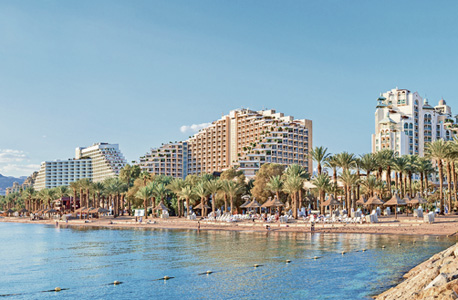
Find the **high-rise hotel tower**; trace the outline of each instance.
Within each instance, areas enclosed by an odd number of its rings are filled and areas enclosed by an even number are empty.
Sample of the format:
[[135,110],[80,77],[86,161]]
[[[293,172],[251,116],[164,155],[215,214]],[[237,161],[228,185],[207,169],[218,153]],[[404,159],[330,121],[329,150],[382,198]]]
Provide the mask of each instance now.
[[377,100],[378,102],[375,113],[375,134],[372,135],[372,152],[376,152],[384,149],[389,149],[394,150],[397,156],[409,154],[415,154],[420,156],[424,156],[425,148],[425,143],[438,139],[451,140],[458,130],[457,119],[452,114],[451,108],[447,105],[445,100],[441,99],[436,106],[432,107],[428,102],[426,98],[424,99],[416,92],[413,93],[406,89],[400,89],[396,88],[382,94]]
[[176,177],[184,178],[189,174],[220,172],[235,166],[244,172],[247,177],[253,177],[263,163],[276,163],[284,165],[299,164],[303,166],[310,172],[312,171],[312,161],[308,154],[312,146],[312,120],[298,119],[270,110],[257,111],[246,109],[238,109],[231,112],[200,131],[186,141],[166,145],[152,150],[140,159],[139,165],[142,169],[154,174],[159,174]]
[[41,167],[34,185],[35,190],[40,190],[46,188],[52,188],[63,185],[69,185],[69,183],[80,179],[87,178],[94,182],[101,181],[105,179],[119,174],[120,170],[125,166],[126,161],[119,148],[118,144],[97,143],[89,147],[79,147],[75,149],[75,159],[48,161],[42,162]]

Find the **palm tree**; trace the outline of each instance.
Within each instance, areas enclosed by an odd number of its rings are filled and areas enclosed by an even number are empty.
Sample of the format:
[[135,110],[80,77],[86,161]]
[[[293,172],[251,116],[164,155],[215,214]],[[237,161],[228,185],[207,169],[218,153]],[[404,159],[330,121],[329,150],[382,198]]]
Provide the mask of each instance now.
[[234,201],[233,203],[234,197],[243,192],[243,186],[236,182],[227,180],[228,181],[224,181],[222,188],[229,197],[230,198],[231,214],[235,213],[234,212]]
[[46,203],[47,208],[50,208],[51,202],[55,198],[56,194],[56,190],[47,188],[40,191],[40,197],[42,200],[45,205]]
[[391,188],[391,166],[393,165],[394,157],[395,159],[394,151],[389,149],[384,149],[375,153],[375,160],[378,166],[378,172],[377,176],[379,180],[382,180],[383,171],[386,170],[386,180],[388,187],[389,191]]
[[340,179],[343,183],[346,188],[347,189],[345,193],[346,195],[346,206],[349,213],[352,206],[353,207],[354,207],[354,203],[352,203],[351,198],[351,187],[357,184],[359,180],[359,177],[355,174],[350,171],[350,170],[346,169],[341,173],[339,177]]
[[[79,185],[77,181],[74,181],[69,184],[70,187],[73,191],[73,211],[77,210],[76,209],[76,204],[77,192],[79,188]],[[80,203],[81,205],[81,202]]]
[[374,195],[374,191],[377,187],[379,183],[376,177],[376,176],[371,175],[367,177],[362,181],[362,185],[366,188],[367,195],[372,197]]
[[282,191],[283,187],[283,182],[280,175],[276,175],[278,176],[272,176],[269,181],[266,185],[267,190],[268,190],[276,195],[277,199],[280,199],[279,194]]
[[190,185],[185,185],[180,192],[179,191],[177,195],[181,200],[185,200],[186,202],[186,217],[189,216],[189,200],[193,197],[194,193],[193,190]]
[[[155,197],[155,198],[159,199],[159,203],[160,203],[164,204],[164,199],[166,198],[170,191],[164,183],[160,183],[156,185],[157,186],[153,189],[153,193]],[[153,206],[156,206],[155,202],[154,204],[153,202]]]
[[427,189],[427,181],[425,186],[424,181],[424,180],[427,179],[426,173],[428,172],[428,173],[432,171],[433,169],[432,164],[430,160],[422,157],[418,157],[416,168],[417,171],[420,175],[420,186],[421,192],[423,196],[426,196],[425,189],[426,187]]
[[371,172],[375,170],[377,166],[377,163],[373,154],[371,153],[367,153],[369,154],[360,155],[360,162],[361,169],[365,171],[367,177],[371,175]]
[[31,206],[32,199],[35,195],[35,191],[33,187],[28,187],[24,190],[23,195],[27,201],[25,206],[25,210],[26,209],[30,212],[32,211]]
[[182,211],[181,200],[178,196],[178,194],[183,188],[186,184],[183,180],[179,178],[176,178],[172,180],[168,186],[171,192],[175,194],[177,198],[177,213],[178,217],[181,217],[182,215]]
[[[105,184],[104,186],[103,182],[95,182],[93,185],[93,190],[96,194],[97,192],[97,205],[93,205],[99,207],[100,207],[101,197],[105,190]],[[129,205],[129,214],[130,212],[130,203]]]
[[[396,190],[400,191],[401,198],[403,198],[405,194],[406,190],[406,187],[403,188],[403,175],[407,170],[408,162],[405,156],[401,156],[403,157],[398,157],[394,159],[393,167],[396,172],[395,177],[395,182]],[[398,183],[399,180],[399,185]]]
[[451,149],[451,144],[441,139],[439,139],[432,142],[426,143],[426,156],[434,160],[437,165],[439,175],[440,191],[440,213],[444,215],[444,208],[443,185],[443,161],[450,155]]
[[143,186],[146,186],[148,182],[149,182],[153,179],[152,178],[151,174],[145,171],[144,171],[142,172],[141,172],[139,177],[141,178],[143,182]]
[[328,153],[327,152],[328,149],[324,147],[320,146],[321,147],[316,147],[313,149],[311,151],[309,155],[317,164],[317,170],[318,174],[321,174],[322,173],[322,169],[321,165],[327,158],[327,157],[331,155]]
[[201,181],[195,186],[194,187],[194,194],[199,197],[201,201],[201,205],[202,209],[201,208],[202,216],[206,216],[206,208],[205,210],[206,200],[207,196],[210,194],[206,188],[205,183],[207,182],[203,181]]
[[138,198],[143,200],[143,204],[145,212],[145,219],[149,218],[148,217],[147,210],[148,199],[152,197],[153,193],[151,186],[146,185],[148,186],[145,186],[141,187],[135,195]]
[[325,166],[333,170],[333,181],[334,189],[333,187],[334,198],[338,197],[337,196],[337,192],[338,188],[337,187],[338,183],[337,178],[337,170],[339,166],[338,159],[337,161],[336,156],[330,156],[326,159],[325,163]]
[[219,180],[215,179],[211,179],[205,183],[205,189],[211,194],[212,204],[212,211],[216,218],[215,211],[216,213],[215,201],[216,203],[216,195],[221,189],[221,183]]
[[298,204],[300,200],[300,199],[297,198],[299,191],[302,189],[303,185],[304,179],[299,176],[295,174],[294,174],[287,177],[284,183],[284,186],[283,191],[287,193],[291,196],[293,211],[293,216],[296,220],[298,215],[297,216]]
[[[355,160],[356,158],[354,154],[346,152],[342,152],[335,155],[338,166],[344,170],[342,171],[347,171],[351,168],[355,166]],[[345,200],[348,204],[350,202],[349,200],[348,187],[344,184]]]
[[406,158],[407,162],[407,166],[406,170],[407,172],[407,176],[409,180],[409,191],[410,195],[413,195],[412,190],[412,175],[416,173],[417,173],[417,166],[418,156],[416,155],[407,155]]
[[329,177],[325,172],[324,174],[320,174],[315,177],[312,182],[316,187],[318,190],[319,194],[320,208],[320,212],[323,213],[323,206],[321,205],[325,200],[325,194],[327,190],[331,187],[331,181]]

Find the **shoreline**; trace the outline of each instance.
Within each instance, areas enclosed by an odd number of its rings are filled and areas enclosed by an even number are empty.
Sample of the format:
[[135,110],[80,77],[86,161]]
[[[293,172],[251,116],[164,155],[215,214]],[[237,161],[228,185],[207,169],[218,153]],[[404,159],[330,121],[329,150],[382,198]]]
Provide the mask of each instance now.
[[434,255],[428,259],[422,262],[410,270],[402,276],[402,281],[393,287],[380,294],[373,297],[376,300],[419,300],[436,299],[441,300],[458,299],[458,242],[450,247]]
[[[316,223],[314,233],[350,233],[373,234],[415,235],[442,236],[457,236],[458,230],[458,216],[443,216],[435,219],[438,221],[432,224],[423,223],[423,221],[415,220],[411,217],[401,217],[397,222],[391,217],[384,217],[380,218],[381,222],[370,224],[322,224]],[[109,217],[103,217],[99,219],[82,220],[78,219],[70,220],[68,222],[58,221],[60,225],[71,227],[88,227],[111,228],[135,229],[137,228],[150,229],[193,230],[198,230],[198,221],[193,221],[182,218],[172,217],[168,219],[157,219],[159,218],[148,219],[151,223],[142,222],[142,223],[135,222],[135,219],[130,216],[122,216],[117,218]],[[310,224],[299,220],[297,222],[285,224],[246,221],[233,223],[229,223],[212,221],[200,221],[200,230],[251,232],[271,232],[312,233]],[[2,217],[0,222],[55,225],[56,220],[38,220],[32,221],[28,218],[14,217]],[[269,225],[270,229],[266,229],[266,225]]]

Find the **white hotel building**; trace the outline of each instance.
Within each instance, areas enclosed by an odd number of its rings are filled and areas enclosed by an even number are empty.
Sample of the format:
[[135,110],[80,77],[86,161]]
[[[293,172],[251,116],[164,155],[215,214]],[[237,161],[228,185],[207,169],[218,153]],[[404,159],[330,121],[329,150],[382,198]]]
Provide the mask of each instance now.
[[396,88],[382,94],[377,100],[378,102],[375,113],[375,134],[372,135],[372,152],[376,152],[384,149],[389,149],[394,150],[397,156],[409,154],[415,154],[420,156],[424,156],[425,148],[425,143],[439,139],[451,140],[458,130],[457,120],[452,115],[451,109],[442,98],[437,105],[433,107],[416,92],[413,93],[406,89],[400,89]]
[[34,187],[37,191],[46,188],[52,188],[64,185],[68,185],[72,182],[80,179],[87,178],[94,182],[101,181],[105,179],[119,174],[120,170],[125,166],[126,161],[119,149],[118,144],[97,143],[89,147],[79,147],[75,149],[75,159],[48,161],[42,162]]

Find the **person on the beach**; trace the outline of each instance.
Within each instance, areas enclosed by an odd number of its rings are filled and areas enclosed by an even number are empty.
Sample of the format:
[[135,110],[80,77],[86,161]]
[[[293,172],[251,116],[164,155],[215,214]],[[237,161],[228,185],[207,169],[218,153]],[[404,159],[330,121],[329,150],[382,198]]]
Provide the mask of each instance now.
[[198,221],[198,231],[200,231],[200,221]]

